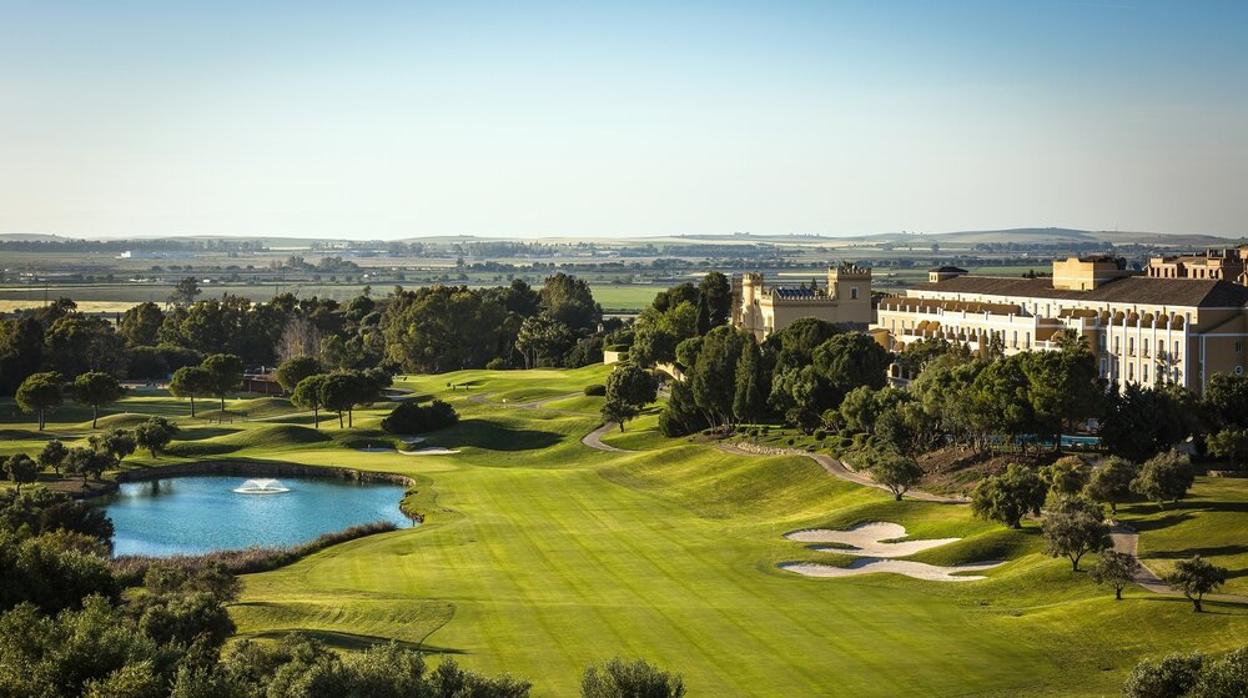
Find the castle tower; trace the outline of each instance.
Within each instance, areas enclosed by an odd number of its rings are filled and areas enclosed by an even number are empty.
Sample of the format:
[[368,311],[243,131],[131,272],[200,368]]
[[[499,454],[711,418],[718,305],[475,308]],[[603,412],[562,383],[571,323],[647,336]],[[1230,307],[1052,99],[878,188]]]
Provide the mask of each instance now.
[[871,303],[871,269],[851,264],[842,264],[835,267],[830,267],[827,272],[829,296],[837,302],[839,322],[869,323],[874,320]]

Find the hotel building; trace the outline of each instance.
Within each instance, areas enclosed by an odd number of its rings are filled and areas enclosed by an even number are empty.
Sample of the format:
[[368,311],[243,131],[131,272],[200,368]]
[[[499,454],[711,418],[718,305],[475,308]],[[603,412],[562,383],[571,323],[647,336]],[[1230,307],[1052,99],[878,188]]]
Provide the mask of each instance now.
[[1155,258],[1144,274],[1125,270],[1121,262],[1107,257],[1054,260],[1052,278],[1006,278],[974,276],[952,266],[930,270],[928,283],[880,300],[872,330],[877,339],[894,351],[922,338],[939,337],[978,349],[996,337],[1006,353],[1057,348],[1053,337],[1062,330],[1071,330],[1088,341],[1096,356],[1101,376],[1122,385],[1133,383],[1149,387],[1174,382],[1200,392],[1212,374],[1219,372],[1243,373],[1248,360],[1245,353],[1248,331],[1248,287],[1235,282],[1243,273],[1243,261],[1238,251],[1201,257]]

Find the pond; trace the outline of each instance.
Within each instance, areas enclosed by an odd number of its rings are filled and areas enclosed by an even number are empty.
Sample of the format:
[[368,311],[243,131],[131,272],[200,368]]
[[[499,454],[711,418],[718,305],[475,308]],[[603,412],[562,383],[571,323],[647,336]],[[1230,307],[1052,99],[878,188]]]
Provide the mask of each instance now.
[[297,544],[352,526],[386,519],[403,528],[411,524],[398,507],[406,489],[402,485],[383,483],[361,483],[338,479],[286,477],[278,479],[249,480],[241,476],[209,475],[176,477],[121,484],[119,492],[100,501],[115,525],[114,555],[140,554],[158,556],[201,553],[254,546],[272,547]]

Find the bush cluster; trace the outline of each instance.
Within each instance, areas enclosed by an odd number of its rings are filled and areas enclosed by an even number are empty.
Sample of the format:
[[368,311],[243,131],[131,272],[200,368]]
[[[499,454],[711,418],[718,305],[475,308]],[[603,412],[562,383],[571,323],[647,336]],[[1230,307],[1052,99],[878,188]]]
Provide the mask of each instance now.
[[455,424],[458,420],[458,414],[448,402],[434,399],[428,406],[422,406],[414,401],[406,401],[399,404],[381,423],[382,429],[391,434],[416,434],[439,430]]

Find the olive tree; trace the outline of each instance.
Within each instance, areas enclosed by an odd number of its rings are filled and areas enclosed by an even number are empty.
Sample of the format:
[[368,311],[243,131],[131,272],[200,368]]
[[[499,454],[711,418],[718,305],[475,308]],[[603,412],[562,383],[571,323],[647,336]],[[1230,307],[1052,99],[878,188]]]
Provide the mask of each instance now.
[[1167,502],[1176,502],[1184,498],[1195,480],[1189,457],[1173,449],[1155,456],[1144,463],[1139,473],[1130,485],[1132,492],[1142,496],[1163,508]]
[[178,427],[163,417],[155,416],[150,418],[145,422],[136,427],[134,434],[134,439],[137,445],[148,450],[153,458],[159,455],[179,431]]
[[1195,612],[1203,612],[1202,601],[1204,596],[1214,591],[1226,582],[1228,575],[1228,569],[1213,564],[1196,555],[1192,558],[1177,562],[1172,572],[1164,576],[1164,582],[1184,594],[1193,604]]
[[1063,498],[1045,512],[1042,529],[1046,544],[1046,552],[1052,557],[1066,556],[1071,562],[1073,571],[1079,571],[1079,562],[1085,554],[1110,547],[1109,528],[1105,522],[1101,505],[1082,498]]
[[1039,515],[1046,498],[1047,485],[1033,470],[1020,464],[1015,463],[1009,465],[1004,473],[983,479],[973,490],[971,500],[972,513],[981,518],[998,521],[1016,529],[1021,528],[1021,519],[1028,514]]
[[9,457],[4,463],[4,470],[8,478],[15,483],[17,493],[20,494],[22,484],[36,482],[39,467],[37,463],[27,455],[23,453],[18,453]]
[[640,659],[629,663],[615,657],[599,666],[589,666],[582,677],[581,698],[630,698],[643,696],[647,698],[682,698],[686,692],[682,677],[677,674],[664,671]]
[[1108,504],[1111,510],[1111,515],[1116,517],[1118,504],[1128,501],[1132,495],[1131,483],[1139,475],[1139,467],[1128,460],[1116,456],[1112,456],[1103,460],[1091,472],[1083,494],[1091,499]]
[[57,476],[60,477],[60,468],[66,457],[68,450],[60,440],[54,439],[47,442],[37,457],[38,462],[41,467],[53,469]]
[[1141,569],[1141,565],[1134,555],[1107,549],[1101,551],[1096,564],[1090,573],[1090,577],[1096,584],[1108,586],[1114,588],[1116,600],[1122,600],[1122,592],[1134,579]]

